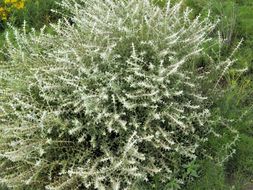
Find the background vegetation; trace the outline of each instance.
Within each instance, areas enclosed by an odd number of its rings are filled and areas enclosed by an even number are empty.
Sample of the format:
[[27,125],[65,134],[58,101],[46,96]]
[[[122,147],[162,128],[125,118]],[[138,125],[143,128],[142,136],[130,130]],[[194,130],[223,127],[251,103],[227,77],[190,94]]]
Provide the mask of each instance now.
[[[227,40],[227,49],[223,52],[225,57],[242,38],[244,40],[239,50],[236,55],[238,60],[224,80],[226,90],[225,97],[217,103],[217,115],[224,115],[229,118],[235,120],[235,127],[240,131],[240,140],[236,145],[236,152],[232,158],[228,160],[228,161],[224,168],[216,166],[209,162],[205,162],[202,168],[203,170],[203,176],[194,184],[188,189],[206,189],[208,186],[211,189],[253,189],[252,183],[253,175],[253,152],[251,147],[253,147],[253,113],[252,109],[253,81],[253,53],[252,49],[253,45],[253,16],[252,12],[253,8],[253,1],[249,0],[226,0],[222,1],[218,0],[211,1],[205,0],[189,0],[185,3],[194,9],[195,14],[200,13],[204,14],[209,8],[214,18],[218,17],[221,21],[217,29],[221,31],[221,33]],[[247,71],[243,73],[236,73],[236,68],[248,67]],[[212,143],[215,147],[215,142]]]
[[[225,1],[215,0],[211,1],[207,0],[185,0],[183,2],[185,6],[190,6],[193,10],[193,17],[199,14],[206,15],[210,9],[213,19],[221,19],[217,29],[226,40],[226,47],[223,53],[223,56],[227,56],[242,38],[243,42],[238,52],[236,53],[237,61],[226,76],[223,81],[226,92],[224,98],[218,101],[215,108],[218,116],[222,115],[236,121],[234,124],[236,129],[238,129],[240,133],[240,140],[236,145],[236,151],[233,157],[229,159],[226,165],[224,166],[215,165],[213,161],[209,160],[202,161],[200,164],[201,172],[201,177],[187,188],[193,190],[211,189],[215,190],[232,189],[253,189],[253,152],[251,147],[253,146],[253,113],[252,109],[253,81],[253,26],[253,16],[252,12],[253,8],[253,0],[223,0]],[[245,72],[241,73],[236,72],[236,69],[246,67],[249,69]],[[156,1],[161,7],[166,2],[162,0],[160,1]],[[218,146],[217,142],[213,142],[208,146]]]
[[[226,47],[222,54],[224,57],[231,53],[240,40],[244,40],[239,50],[236,54],[238,61],[224,78],[222,82],[225,91],[225,95],[223,99],[218,99],[214,107],[217,118],[221,115],[234,120],[233,124],[235,128],[239,130],[240,134],[240,141],[235,144],[236,151],[232,158],[229,158],[225,166],[214,164],[215,162],[207,159],[199,161],[192,170],[201,171],[196,173],[199,177],[194,183],[188,185],[186,188],[190,190],[198,190],[211,189],[215,190],[232,189],[246,189],[251,187],[253,176],[253,113],[252,109],[253,81],[253,55],[252,51],[253,43],[253,0],[215,0],[211,1],[207,0],[184,0],[184,5],[193,8],[193,17],[200,13],[204,15],[210,10],[214,20],[218,18],[221,20],[216,30],[221,30],[221,34],[226,40]],[[60,16],[49,11],[56,8],[55,0],[27,0],[24,9],[14,10],[9,16],[8,21],[13,25],[21,28],[24,19],[28,26],[38,29],[44,25],[57,20]],[[1,24],[0,45],[3,46],[5,42],[4,35],[9,29],[5,20],[1,20]],[[219,146],[219,142],[213,141],[206,146]],[[248,67],[247,72],[238,72],[238,69]],[[158,183],[156,187],[145,187],[148,189],[161,189]],[[164,1],[154,1],[160,6],[164,6]]]

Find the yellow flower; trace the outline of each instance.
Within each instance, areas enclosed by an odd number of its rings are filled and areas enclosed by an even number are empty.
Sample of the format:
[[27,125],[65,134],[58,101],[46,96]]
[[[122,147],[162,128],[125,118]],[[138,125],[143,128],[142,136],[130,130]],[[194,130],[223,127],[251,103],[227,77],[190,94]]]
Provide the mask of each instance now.
[[0,13],[4,12],[6,10],[4,8],[0,6]]
[[16,0],[4,0],[4,3],[7,4],[16,3],[18,1]]
[[7,20],[7,12],[5,8],[0,6],[0,20],[4,20],[3,21]]
[[13,6],[18,9],[20,9],[24,8],[24,1],[18,1],[20,2],[16,2]]
[[10,15],[12,11],[16,9],[23,9],[25,5],[25,0],[4,0],[4,4],[2,8],[0,5],[0,20],[3,20],[4,21],[8,19],[9,13]]
[[5,13],[4,12],[1,16],[1,18],[3,21],[7,20],[7,14]]

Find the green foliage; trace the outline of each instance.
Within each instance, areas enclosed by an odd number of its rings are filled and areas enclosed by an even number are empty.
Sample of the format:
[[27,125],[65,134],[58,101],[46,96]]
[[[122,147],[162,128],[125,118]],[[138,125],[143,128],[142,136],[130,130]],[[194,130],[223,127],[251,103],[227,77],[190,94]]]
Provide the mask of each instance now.
[[[16,26],[17,27],[21,27],[26,20],[26,24],[30,27],[38,29],[44,26],[44,25],[48,25],[49,23],[57,21],[59,19],[60,15],[51,11],[52,9],[56,9],[54,10],[61,8],[56,4],[62,0],[26,0],[24,8],[19,10],[15,10],[11,12],[11,15],[9,15],[8,22],[12,25]],[[1,24],[2,30],[6,28],[7,28],[6,22]]]
[[8,190],[8,188],[6,186],[2,185],[0,185],[0,190]]
[[222,166],[218,165],[214,162],[210,160],[204,160],[206,161],[202,161],[201,166],[202,170],[201,171],[201,177],[202,178],[198,179],[191,184],[189,184],[189,187],[185,190],[202,190],[206,189],[211,190],[230,190],[230,189],[225,181],[225,176],[224,169]]
[[227,165],[226,167],[227,167],[226,171],[228,172],[229,176],[229,178],[231,178],[235,184],[239,186],[243,186],[252,180],[253,172],[253,162],[251,158],[252,158],[253,152],[252,148],[253,144],[253,140],[252,136],[247,136],[249,135],[241,134],[241,139],[237,146],[237,152]]
[[[192,184],[192,189],[204,189],[220,182],[222,182],[220,187],[216,187],[216,189],[223,189],[230,188],[233,184],[236,189],[240,189],[253,178],[252,172],[251,162],[253,155],[250,146],[253,142],[252,133],[253,133],[252,126],[252,88],[253,90],[252,81],[252,62],[253,58],[252,49],[253,44],[252,35],[253,28],[252,27],[252,16],[253,2],[250,0],[227,0],[223,1],[217,0],[212,1],[202,0],[186,0],[185,3],[194,9],[193,12],[194,15],[201,13],[205,15],[209,9],[214,20],[215,19],[220,17],[221,21],[217,28],[226,39],[229,36],[226,51],[223,52],[222,56],[226,56],[237,43],[243,38],[243,42],[238,52],[236,53],[237,61],[230,70],[228,75],[225,76],[224,80],[226,92],[223,98],[217,101],[216,100],[215,115],[218,117],[222,116],[230,119],[236,121],[233,125],[239,130],[241,139],[235,147],[236,151],[234,158],[230,158],[225,168],[221,167],[219,169],[223,173],[220,179],[216,179],[208,174],[208,170],[211,170],[213,166],[203,166],[200,168],[209,167],[205,173],[205,171],[201,174],[200,183]],[[213,147],[213,150],[221,145],[215,139],[209,141],[208,147]],[[239,68],[248,68],[247,72],[239,72]],[[205,179],[211,183],[208,184],[203,182]],[[230,139],[228,135],[226,139]],[[222,141],[226,141],[225,137]],[[206,88],[210,88],[208,85]]]
[[57,9],[57,3],[56,5],[57,0],[27,0],[26,3],[25,8],[21,11],[17,12],[13,14],[10,21],[12,25],[18,26],[22,26],[24,19],[28,25],[29,26],[33,27],[38,29],[42,27],[46,24],[47,25],[51,22],[52,22],[58,19],[59,17],[51,12],[51,9]]

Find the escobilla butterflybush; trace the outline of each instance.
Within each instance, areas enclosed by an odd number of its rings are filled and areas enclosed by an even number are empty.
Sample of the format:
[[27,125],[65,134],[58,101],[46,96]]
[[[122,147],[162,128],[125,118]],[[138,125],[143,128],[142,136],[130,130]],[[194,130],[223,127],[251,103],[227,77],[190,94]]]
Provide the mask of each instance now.
[[158,174],[160,183],[165,184],[172,182],[181,185],[192,179],[192,174],[184,167],[193,163],[204,151],[202,144],[207,140],[207,134],[213,129],[209,123],[210,112],[205,105],[209,98],[202,95],[201,85],[206,78],[205,73],[192,70],[190,66],[195,58],[204,54],[203,46],[209,41],[208,35],[215,25],[208,18],[202,19],[198,18],[191,20],[189,10],[182,11],[179,4],[172,5],[168,3],[165,9],[156,6],[147,0],[130,0],[122,1],[104,0],[81,0],[79,4],[73,0],[63,0],[62,5],[71,16],[52,25],[54,30],[53,34],[45,34],[43,28],[39,34],[35,31],[30,33],[14,31],[15,43],[8,41],[7,54],[10,68],[5,75],[12,85],[7,86],[1,93],[3,100],[0,105],[1,141],[0,149],[1,165],[0,173],[1,181],[11,187],[28,186],[39,189],[133,189],[138,182],[143,181],[152,183],[152,177]]

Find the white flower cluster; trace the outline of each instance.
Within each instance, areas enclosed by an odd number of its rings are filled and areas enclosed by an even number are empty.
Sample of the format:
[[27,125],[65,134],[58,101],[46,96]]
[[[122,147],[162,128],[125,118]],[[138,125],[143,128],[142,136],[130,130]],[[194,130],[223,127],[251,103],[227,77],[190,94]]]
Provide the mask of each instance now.
[[196,57],[203,55],[203,45],[209,41],[208,35],[215,25],[207,18],[202,20],[198,17],[193,20],[189,18],[190,10],[182,11],[179,3],[172,6],[169,2],[165,9],[155,6],[148,0],[127,0],[123,1],[105,0],[81,0],[81,4],[73,0],[63,0],[62,5],[72,15],[70,23],[68,18],[51,25],[54,32],[50,33],[32,31],[28,33],[15,31],[15,43],[9,41],[6,54],[8,59],[8,73],[3,74],[9,82],[4,89],[0,91],[2,100],[0,104],[0,180],[12,188],[27,185],[36,189],[45,188],[52,190],[87,189],[107,190],[132,189],[140,181],[152,181],[152,176],[159,175],[160,184],[175,181],[183,184],[189,177],[184,166],[191,163],[203,153],[202,145],[212,127],[208,123],[210,114],[205,105],[209,98],[202,95],[201,88],[204,72],[192,69],[196,66],[194,61]]

